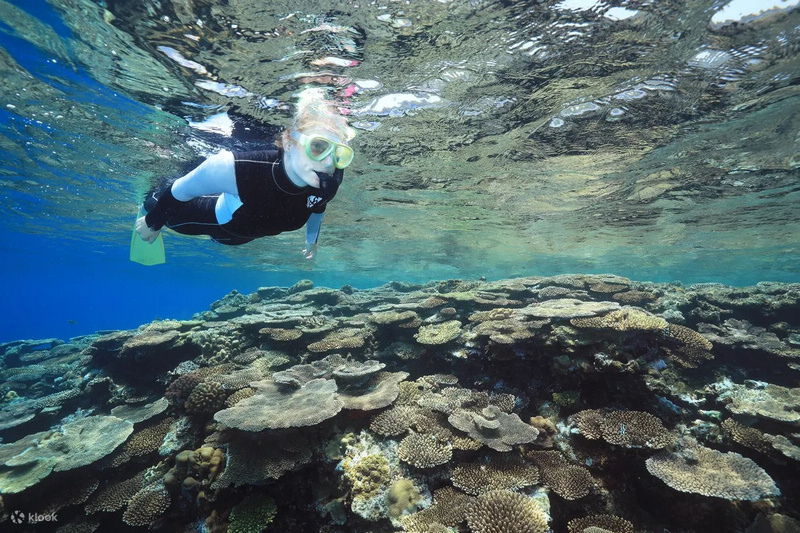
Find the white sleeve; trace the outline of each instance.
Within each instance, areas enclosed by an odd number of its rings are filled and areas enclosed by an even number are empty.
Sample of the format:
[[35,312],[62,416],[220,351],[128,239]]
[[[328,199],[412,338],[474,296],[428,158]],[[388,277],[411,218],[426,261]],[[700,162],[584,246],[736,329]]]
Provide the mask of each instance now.
[[184,202],[200,196],[227,193],[238,196],[238,189],[236,185],[235,164],[234,156],[230,151],[224,150],[206,159],[203,163],[187,174],[174,182],[171,189],[173,196],[178,200]]

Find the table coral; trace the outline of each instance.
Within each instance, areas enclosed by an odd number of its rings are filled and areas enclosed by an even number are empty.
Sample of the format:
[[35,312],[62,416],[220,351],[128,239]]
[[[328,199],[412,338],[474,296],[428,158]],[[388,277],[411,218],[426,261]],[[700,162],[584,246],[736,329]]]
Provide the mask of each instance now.
[[725,402],[727,409],[736,414],[749,415],[784,422],[795,422],[800,421],[800,388],[790,388],[762,382],[753,382],[746,384],[734,384],[718,396],[719,400]]
[[440,345],[445,344],[458,338],[461,333],[461,322],[457,320],[451,320],[442,323],[425,325],[421,326],[418,332],[414,337],[418,343],[425,345]]
[[707,496],[735,500],[747,500],[754,501],[781,493],[770,476],[753,461],[733,452],[725,453],[698,445],[676,452],[662,452],[646,460],[647,470],[675,490],[699,494]]
[[401,518],[401,523],[405,531],[412,533],[428,533],[446,528],[457,526],[466,519],[467,511],[476,499],[457,490],[447,486],[436,490],[433,494],[433,505],[421,511]]
[[316,379],[307,383],[299,389],[287,390],[269,379],[251,384],[256,391],[253,396],[241,400],[232,407],[219,411],[214,415],[214,419],[230,427],[246,431],[260,431],[271,429],[312,426],[336,415],[343,408],[343,402],[336,397],[337,386],[333,380]]
[[602,410],[585,410],[573,415],[572,419],[576,422],[581,434],[590,439],[602,439],[611,444],[629,447],[647,447],[657,449],[666,447],[673,443],[675,438],[663,425],[660,419],[648,413],[639,411]]
[[465,410],[459,410],[450,415],[448,420],[453,427],[465,432],[471,438],[485,444],[496,451],[510,451],[514,445],[534,442],[539,434],[537,429],[521,421],[517,415],[505,413],[495,406],[490,405],[478,413]]
[[478,495],[488,491],[502,489],[515,490],[537,484],[540,478],[538,468],[516,456],[496,455],[488,455],[486,461],[459,463],[452,470],[451,480],[454,486],[469,494]]
[[530,451],[525,454],[526,458],[530,460],[539,467],[542,483],[550,488],[565,500],[575,500],[585,497],[598,485],[586,468],[570,463],[560,451],[547,451]]
[[586,533],[590,531],[604,531],[610,533],[635,533],[635,529],[631,523],[623,518],[612,515],[600,514],[570,520],[567,525],[568,529],[568,533]]

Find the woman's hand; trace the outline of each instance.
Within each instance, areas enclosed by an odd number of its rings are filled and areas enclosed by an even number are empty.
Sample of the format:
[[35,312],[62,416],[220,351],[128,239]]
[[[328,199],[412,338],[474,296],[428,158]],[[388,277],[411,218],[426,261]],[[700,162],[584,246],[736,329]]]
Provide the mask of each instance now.
[[307,241],[305,249],[302,252],[305,258],[310,260],[314,258],[316,254],[318,245],[317,243],[308,243]]
[[149,243],[153,243],[157,238],[160,233],[160,230],[155,230],[155,231],[148,227],[144,216],[137,219],[136,226],[136,231],[139,236],[145,241]]

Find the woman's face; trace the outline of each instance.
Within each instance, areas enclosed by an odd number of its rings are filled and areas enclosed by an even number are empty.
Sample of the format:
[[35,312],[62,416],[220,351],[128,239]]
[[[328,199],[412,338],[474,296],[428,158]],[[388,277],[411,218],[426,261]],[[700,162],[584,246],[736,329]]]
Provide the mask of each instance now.
[[[319,177],[314,171],[331,174],[335,171],[332,153],[319,161],[314,161],[308,157],[305,146],[300,143],[290,135],[284,135],[284,160],[286,169],[289,176],[296,185],[304,184],[318,189],[320,185]],[[322,128],[310,128],[302,132],[308,136],[317,135],[340,143],[338,136]]]

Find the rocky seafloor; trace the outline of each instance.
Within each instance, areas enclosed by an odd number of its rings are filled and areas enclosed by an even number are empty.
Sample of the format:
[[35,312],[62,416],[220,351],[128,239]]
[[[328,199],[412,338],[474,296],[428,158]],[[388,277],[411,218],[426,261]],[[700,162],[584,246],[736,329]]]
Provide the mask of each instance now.
[[422,285],[396,282],[370,290],[316,288],[308,281],[287,288],[269,287],[248,295],[233,292],[189,321],[159,320],[134,330],[105,332],[64,341],[49,338],[0,344],[0,465],[0,527],[4,531],[104,531],[303,532],[659,532],[797,532],[800,522],[800,284],[762,283],[746,288],[637,282],[611,275],[564,275],[493,281],[453,280]]

